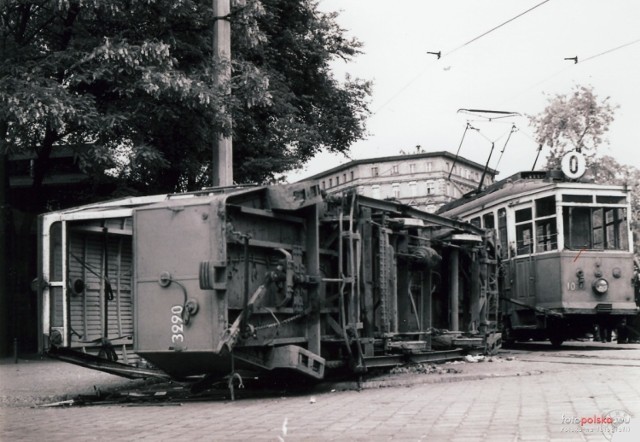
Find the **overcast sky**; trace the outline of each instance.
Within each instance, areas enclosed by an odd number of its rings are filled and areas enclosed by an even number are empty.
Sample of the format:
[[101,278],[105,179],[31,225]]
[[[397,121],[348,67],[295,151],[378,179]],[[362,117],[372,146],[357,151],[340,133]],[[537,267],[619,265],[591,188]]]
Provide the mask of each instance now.
[[[320,0],[320,10],[341,12],[337,22],[352,36],[364,43],[364,53],[348,64],[337,62],[333,66],[336,77],[342,79],[345,74],[373,81],[372,114],[368,122],[368,137],[351,146],[351,159],[359,159],[399,154],[401,149],[412,153],[418,144],[426,151],[446,150],[456,153],[468,121],[480,131],[468,131],[459,154],[484,165],[494,142],[495,148],[489,167],[498,167],[501,179],[520,170],[531,170],[538,149],[526,115],[537,114],[545,108],[549,95],[569,93],[575,85],[592,86],[599,99],[607,98],[619,106],[607,137],[610,143],[603,151],[622,163],[640,167],[640,0],[425,0]],[[349,161],[343,156],[320,154],[305,169],[289,175],[289,180],[294,181]],[[490,122],[458,111],[460,109],[482,109],[517,112],[523,116]],[[509,141],[499,163],[500,155],[513,123],[518,128]],[[426,53],[441,51],[442,59]],[[512,21],[483,36],[487,32],[511,19]],[[577,56],[579,63],[563,59]]]

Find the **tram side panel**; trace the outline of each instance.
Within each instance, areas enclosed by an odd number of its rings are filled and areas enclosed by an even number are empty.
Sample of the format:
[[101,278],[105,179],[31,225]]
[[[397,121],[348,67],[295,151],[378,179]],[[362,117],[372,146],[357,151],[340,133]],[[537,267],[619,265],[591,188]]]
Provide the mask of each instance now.
[[[518,301],[504,304],[504,311],[511,326],[525,337],[543,337],[556,332],[559,326],[563,339],[582,336],[586,333],[593,332],[596,326],[614,329],[624,324],[630,313],[636,310],[632,281],[633,269],[631,255],[627,252],[562,251],[560,252],[514,259],[509,262],[511,284],[509,294],[511,300]],[[555,321],[555,326],[548,321]]]

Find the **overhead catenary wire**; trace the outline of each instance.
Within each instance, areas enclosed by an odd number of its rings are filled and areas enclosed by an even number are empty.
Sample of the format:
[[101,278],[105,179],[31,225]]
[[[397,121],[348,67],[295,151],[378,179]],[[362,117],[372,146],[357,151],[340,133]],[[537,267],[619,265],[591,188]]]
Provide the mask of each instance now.
[[[534,88],[575,67],[576,63],[570,65],[556,71],[540,80],[525,88],[508,99],[503,102],[507,102],[519,97]],[[631,41],[611,48],[596,54],[583,58],[578,58],[578,64],[584,64],[584,63],[627,47],[640,42],[640,38]]]
[[615,47],[604,51],[599,53],[580,60],[580,63],[584,63],[584,62],[592,60],[599,57],[610,53],[626,47],[637,43],[640,42],[640,38],[638,38],[632,41]]
[[449,51],[442,55],[442,57],[449,55],[491,33],[519,18],[541,6],[550,1],[551,0],[545,0],[515,16],[496,26],[489,30],[466,42],[450,51]]
[[[437,55],[437,59],[438,61],[478,40],[495,31],[521,17],[550,1],[551,0],[545,0],[524,11],[475,37],[455,48],[443,54],[442,51],[432,52],[427,51],[427,53]],[[388,104],[394,100],[423,75],[431,66],[429,66],[421,71],[403,86],[392,96],[374,111],[373,110],[372,115],[375,115],[388,105]]]

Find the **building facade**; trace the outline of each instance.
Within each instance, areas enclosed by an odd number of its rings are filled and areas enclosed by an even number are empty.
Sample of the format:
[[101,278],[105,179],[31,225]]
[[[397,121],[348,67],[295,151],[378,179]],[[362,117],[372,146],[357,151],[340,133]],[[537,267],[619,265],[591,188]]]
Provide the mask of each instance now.
[[[444,151],[439,151],[359,160],[355,160],[305,179],[319,181],[321,189],[329,193],[337,193],[356,188],[358,194],[379,199],[392,199],[428,212],[434,212],[442,205],[478,188],[485,166]],[[488,168],[484,180],[483,187],[494,183],[497,171]]]

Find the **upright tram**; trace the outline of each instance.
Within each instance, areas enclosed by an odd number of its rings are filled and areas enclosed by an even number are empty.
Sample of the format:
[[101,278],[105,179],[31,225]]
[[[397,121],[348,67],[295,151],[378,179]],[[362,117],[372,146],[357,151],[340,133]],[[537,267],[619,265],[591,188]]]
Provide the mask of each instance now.
[[638,306],[634,294],[634,265],[632,236],[630,228],[630,194],[625,186],[601,185],[569,179],[559,171],[541,172],[520,172],[479,192],[470,194],[441,208],[439,215],[467,221],[479,227],[497,230],[496,252],[500,260],[500,293],[503,342],[533,339],[549,339],[556,347],[568,339],[577,338],[596,331],[610,340],[612,329],[624,330],[626,323],[638,315]]

